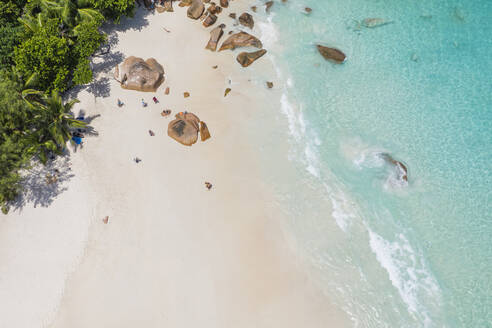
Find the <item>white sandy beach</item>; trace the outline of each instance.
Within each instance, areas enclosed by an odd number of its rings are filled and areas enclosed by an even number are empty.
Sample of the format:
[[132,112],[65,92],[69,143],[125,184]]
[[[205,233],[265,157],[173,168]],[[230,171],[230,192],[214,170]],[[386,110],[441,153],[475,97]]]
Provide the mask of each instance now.
[[[60,159],[59,164],[68,179],[59,183],[64,192],[52,191],[53,196],[38,204],[32,201],[0,218],[0,327],[194,327],[345,327],[350,325],[342,311],[333,306],[328,296],[322,294],[310,280],[308,271],[286,241],[290,238],[268,187],[263,183],[254,147],[245,137],[241,122],[261,117],[262,103],[280,100],[277,91],[252,82],[251,71],[240,67],[231,51],[216,53],[204,49],[209,37],[209,29],[186,17],[186,9],[174,4],[174,13],[152,14],[140,8],[133,19],[124,20],[109,39],[116,42],[108,56],[95,59],[94,68],[99,71],[98,82],[75,95],[81,100],[75,111],[84,110],[87,116],[100,115],[90,123],[100,135],[85,138],[83,146],[69,156],[70,167]],[[123,90],[112,77],[112,66],[130,55],[145,58],[154,57],[165,69],[165,81],[155,94]],[[195,113],[208,125],[213,138],[187,148],[167,136],[167,124],[173,118],[160,116],[162,109],[172,109],[172,115],[185,110]],[[240,7],[246,5],[236,0],[218,16],[226,25],[224,40],[234,21],[227,16],[229,12],[241,13]],[[253,64],[272,71],[266,56]],[[142,97],[150,104],[146,109],[140,105]],[[119,97],[125,104],[121,109],[115,105]],[[209,180],[214,187],[209,192],[204,185]],[[230,94],[224,98],[224,89],[232,87]],[[143,160],[137,164],[131,159],[137,156]],[[101,222],[104,216],[109,216],[108,225]],[[170,87],[170,95],[164,95],[165,87]],[[182,97],[185,90],[192,95],[188,98]],[[151,99],[155,95],[160,104],[154,104]],[[155,131],[156,136],[149,136],[148,129]]]

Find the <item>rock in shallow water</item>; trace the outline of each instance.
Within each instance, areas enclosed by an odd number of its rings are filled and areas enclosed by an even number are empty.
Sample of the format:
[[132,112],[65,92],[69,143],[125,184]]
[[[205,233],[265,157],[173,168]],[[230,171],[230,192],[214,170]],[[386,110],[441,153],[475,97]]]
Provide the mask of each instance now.
[[338,64],[339,64],[343,63],[346,59],[346,55],[341,51],[335,48],[332,48],[320,45],[317,45],[318,50],[323,57],[327,60],[329,60]]

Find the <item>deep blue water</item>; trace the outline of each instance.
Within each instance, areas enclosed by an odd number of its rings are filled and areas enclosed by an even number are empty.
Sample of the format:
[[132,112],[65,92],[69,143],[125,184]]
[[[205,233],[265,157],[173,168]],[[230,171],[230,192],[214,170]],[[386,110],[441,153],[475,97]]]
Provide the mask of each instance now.
[[[275,185],[279,201],[289,216],[299,244],[319,273],[321,285],[349,315],[357,327],[492,327],[492,16],[492,1],[419,1],[306,0],[275,3],[271,15],[263,14],[258,28],[283,83],[282,103],[276,106],[278,117],[289,131],[287,138],[289,158],[294,171],[270,171],[270,182]],[[341,65],[332,64],[321,57],[315,47],[317,43],[338,48],[347,54],[347,61]],[[408,167],[408,183],[398,178],[398,169],[382,158],[381,153],[387,153]],[[374,28],[366,28],[362,21],[367,18],[381,18],[390,23]],[[265,156],[282,155],[271,140],[264,150]],[[308,16],[302,11],[307,5],[314,10]],[[284,137],[276,135],[276,143]]]

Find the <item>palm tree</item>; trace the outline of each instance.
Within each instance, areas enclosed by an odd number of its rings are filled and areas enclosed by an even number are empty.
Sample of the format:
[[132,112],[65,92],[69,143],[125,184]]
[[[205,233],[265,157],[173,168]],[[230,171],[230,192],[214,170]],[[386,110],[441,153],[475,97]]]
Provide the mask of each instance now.
[[84,128],[88,125],[81,121],[75,119],[71,111],[74,104],[79,102],[77,98],[65,103],[64,103],[58,92],[54,91],[49,95],[44,95],[41,102],[36,103],[37,109],[36,114],[33,119],[37,121],[37,129],[33,135],[33,146],[29,150],[38,154],[41,161],[45,163],[48,157],[49,153],[53,153],[60,154],[65,147],[67,141],[71,140],[72,129],[79,128]]
[[85,22],[96,21],[102,22],[104,18],[100,12],[90,7],[90,3],[86,0],[80,0],[76,1],[72,0],[35,0],[31,2],[27,11],[19,20],[26,28],[28,30],[34,33],[38,31],[45,26],[47,19],[52,18],[59,18],[62,23],[61,30],[62,36],[67,36],[70,38],[77,35],[77,29],[80,28],[80,24]]

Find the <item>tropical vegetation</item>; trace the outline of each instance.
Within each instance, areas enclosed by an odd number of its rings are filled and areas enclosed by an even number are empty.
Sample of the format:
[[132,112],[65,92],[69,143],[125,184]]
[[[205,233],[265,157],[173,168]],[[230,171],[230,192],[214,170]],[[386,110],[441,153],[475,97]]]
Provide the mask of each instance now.
[[106,39],[106,35],[99,30],[105,20],[119,21],[122,16],[131,16],[134,8],[134,0],[1,0],[0,5],[0,209],[5,213],[22,190],[22,170],[28,170],[33,161],[44,163],[50,158],[62,153],[71,137],[72,129],[85,126],[83,122],[74,119],[71,113],[71,109],[77,99],[64,103],[61,94],[72,86],[89,83],[93,77],[89,59]]

